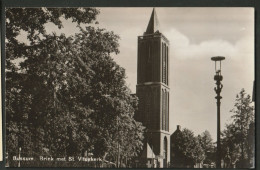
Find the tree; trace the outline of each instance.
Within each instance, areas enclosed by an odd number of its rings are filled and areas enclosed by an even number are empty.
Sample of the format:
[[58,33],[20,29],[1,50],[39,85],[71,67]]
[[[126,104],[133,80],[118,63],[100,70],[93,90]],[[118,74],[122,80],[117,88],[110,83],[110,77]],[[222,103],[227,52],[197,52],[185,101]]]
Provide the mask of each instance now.
[[[95,129],[91,131],[94,132],[93,136],[98,135],[98,137],[92,137],[95,148],[100,148],[95,150],[94,149],[94,154],[105,158],[108,156],[113,160],[118,156],[118,146],[122,150],[119,152],[127,157],[134,157],[140,150],[142,146],[143,132],[143,128],[140,123],[136,122],[133,117],[137,107],[137,98],[131,95],[131,93],[125,82],[125,70],[114,62],[115,61],[108,55],[113,52],[118,53],[117,47],[118,43],[106,43],[106,40],[114,37],[106,33],[102,35],[103,29],[95,29],[92,27],[87,27],[85,31],[81,29],[82,33],[76,35],[76,47],[82,48],[83,55],[88,54],[89,48],[95,51],[88,55],[92,59],[91,70],[95,73],[89,84],[91,89],[86,97],[87,103],[95,111],[90,116],[91,120],[93,120]],[[103,57],[100,57],[100,48],[107,52]],[[127,141],[131,141],[132,138],[132,143],[128,143]],[[115,48],[115,52],[111,50]],[[122,148],[128,148],[123,150]]]
[[[130,139],[129,148],[121,151],[122,155],[133,157],[142,149],[143,126],[133,119],[137,100],[131,93],[125,82],[125,71],[110,57],[111,53],[119,54],[118,45],[118,36],[111,32],[91,26],[82,27],[78,24],[88,24],[94,21],[99,11],[94,8],[33,8],[8,8],[6,12],[7,41],[6,46],[6,61],[7,82],[6,96],[7,132],[7,152],[16,153],[18,147],[27,148],[31,153],[44,154],[55,156],[64,156],[83,155],[85,151],[92,152],[95,157],[109,158],[114,161],[115,153],[119,145],[126,148],[126,142],[121,140]],[[63,34],[59,35],[46,33],[45,23],[52,22],[60,28],[62,27],[62,16],[66,19],[71,18],[73,22],[77,22],[80,32],[73,36],[67,37]],[[27,32],[28,44],[19,42],[16,37],[22,30]],[[21,139],[27,140],[22,143],[16,142]],[[28,134],[28,138],[20,137]],[[117,135],[122,135],[122,139],[118,138]],[[17,66],[17,59],[21,61]]]
[[236,98],[235,102],[234,107],[231,111],[235,114],[231,117],[233,121],[232,123],[227,125],[226,128],[223,133],[223,144],[225,149],[224,154],[228,152],[231,157],[234,164],[237,162],[239,165],[237,166],[244,167],[248,167],[251,157],[253,151],[250,146],[248,140],[252,134],[249,129],[251,124],[254,124],[254,108],[251,103],[253,103],[249,94],[248,96],[243,88],[237,96],[236,94]]
[[209,132],[209,131],[205,130],[207,131],[205,131],[200,135],[198,135],[198,139],[201,146],[204,152],[205,156],[205,158],[204,163],[211,164],[213,162],[215,162],[214,155],[213,157],[214,153],[214,147],[211,136]]
[[[56,127],[53,127],[55,119],[60,121],[59,117],[67,118],[64,116],[53,114],[58,112],[57,107],[56,88],[59,88],[57,83],[57,71],[59,67],[59,74],[64,68],[61,61],[65,59],[65,55],[61,55],[61,51],[57,49],[62,46],[64,50],[69,45],[64,43],[68,39],[63,35],[59,36],[47,34],[44,24],[51,22],[60,28],[63,26],[61,21],[62,15],[66,18],[72,18],[73,22],[82,23],[92,23],[99,11],[92,8],[74,8],[72,9],[66,8],[8,8],[6,10],[6,99],[6,103],[8,103],[6,108],[7,122],[7,144],[8,151],[15,154],[19,144],[25,153],[30,153],[25,148],[31,149],[30,152],[35,151],[40,154],[42,149],[48,147],[50,151],[51,146],[44,146],[43,143],[49,144],[47,141],[43,142],[44,138],[49,140],[48,135],[51,136]],[[18,41],[17,37],[22,31],[26,33],[28,44]],[[56,125],[63,125],[63,123],[56,122]],[[63,139],[57,138],[58,142]],[[20,131],[27,128],[27,131]],[[20,61],[19,66],[16,62]],[[56,129],[65,129],[63,127]],[[66,133],[61,131],[57,133]],[[26,139],[24,136],[28,136]],[[29,145],[30,143],[35,145]]]
[[[181,163],[189,167],[193,167],[196,163],[200,163],[205,159],[205,155],[203,150],[199,142],[199,139],[193,135],[195,134],[190,130],[185,128],[181,132],[175,139],[174,142],[174,149],[173,151],[176,156]],[[176,164],[175,162],[172,163]]]
[[[82,23],[87,24],[92,23],[96,19],[96,15],[100,12],[94,8],[7,8],[5,12],[6,12],[6,65],[8,70],[17,69],[12,61],[18,58],[27,57],[27,50],[35,48],[42,46],[39,43],[44,39],[46,39],[47,32],[46,31],[45,24],[50,22],[54,24],[59,28],[63,27],[61,18],[69,19],[70,17],[72,20],[72,22],[76,22],[78,24]],[[17,36],[22,33],[20,31],[24,31],[27,36],[27,40],[29,41],[28,45],[22,43],[17,40]]]
[[228,168],[232,168],[232,165],[235,165],[237,161],[239,161],[241,154],[239,146],[236,141],[237,140],[235,136],[233,135],[236,133],[234,127],[233,129],[234,125],[232,124],[228,124],[230,125],[226,125],[226,129],[224,130],[222,134],[223,136],[221,141],[222,149],[222,159],[229,158],[230,158],[230,164],[232,164],[226,167]]

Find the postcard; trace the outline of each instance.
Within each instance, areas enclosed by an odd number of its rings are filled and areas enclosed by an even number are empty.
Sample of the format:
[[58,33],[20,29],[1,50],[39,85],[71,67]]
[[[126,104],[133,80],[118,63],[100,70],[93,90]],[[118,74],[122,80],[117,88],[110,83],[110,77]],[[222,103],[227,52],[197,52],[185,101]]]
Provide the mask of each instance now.
[[36,8],[15,8],[7,7],[5,11],[5,26],[6,30],[5,49],[6,53],[5,80],[6,153],[6,167],[69,167],[118,168],[255,168],[255,113],[253,96],[254,72],[254,8],[242,7],[228,8],[216,7],[105,7],[57,8],[40,7]]

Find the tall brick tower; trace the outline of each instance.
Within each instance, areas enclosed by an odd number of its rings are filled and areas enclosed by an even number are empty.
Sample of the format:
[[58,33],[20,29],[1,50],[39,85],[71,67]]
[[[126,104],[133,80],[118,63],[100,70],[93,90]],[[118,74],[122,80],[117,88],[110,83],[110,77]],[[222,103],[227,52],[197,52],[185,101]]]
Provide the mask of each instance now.
[[138,96],[139,100],[138,112],[136,114],[136,119],[141,122],[147,128],[145,144],[145,147],[151,148],[152,152],[152,155],[154,154],[155,164],[160,167],[167,167],[170,160],[170,145],[169,122],[169,83],[168,79],[169,75],[169,42],[167,38],[160,32],[159,28],[159,24],[156,13],[155,9],[153,9],[150,20],[147,27],[146,32],[144,32],[143,36],[138,36],[138,58],[136,95]]

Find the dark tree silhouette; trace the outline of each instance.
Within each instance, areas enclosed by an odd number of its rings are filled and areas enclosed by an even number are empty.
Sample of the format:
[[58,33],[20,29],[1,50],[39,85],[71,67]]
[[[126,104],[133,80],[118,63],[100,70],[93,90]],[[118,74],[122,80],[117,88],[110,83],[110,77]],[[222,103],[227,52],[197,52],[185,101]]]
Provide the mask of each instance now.
[[[125,70],[116,63],[111,57],[112,52],[118,54],[118,36],[111,32],[88,25],[94,22],[99,11],[93,8],[7,8],[6,13],[6,94],[7,136],[7,151],[10,155],[16,155],[20,146],[23,152],[29,155],[38,154],[45,154],[55,156],[73,156],[84,155],[85,150],[92,153],[97,157],[114,161],[117,154],[118,145],[121,149],[120,159],[131,159],[142,149],[143,126],[133,118],[137,103],[137,98],[132,95],[125,82]],[[51,22],[61,29],[62,25],[62,18],[70,19],[78,24],[80,32],[73,36],[68,37],[63,34],[59,35],[55,33],[47,34],[45,24]],[[26,32],[28,44],[18,41],[17,37],[22,31]],[[84,29],[80,24],[88,24]]]

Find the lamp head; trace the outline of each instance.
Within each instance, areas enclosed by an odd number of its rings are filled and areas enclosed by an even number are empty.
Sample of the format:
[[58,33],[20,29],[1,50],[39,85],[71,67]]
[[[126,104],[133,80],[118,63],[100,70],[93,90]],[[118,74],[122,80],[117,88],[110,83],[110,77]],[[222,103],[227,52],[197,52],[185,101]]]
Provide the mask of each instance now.
[[212,59],[210,60],[216,61],[214,62],[225,60],[225,57],[221,56],[215,56],[210,58]]
[[[210,60],[215,61],[215,71],[216,73],[221,75],[221,61],[226,59],[224,58],[226,57],[220,56],[215,56],[210,58],[212,59]],[[217,67],[218,64],[216,63],[219,63],[219,66]]]

